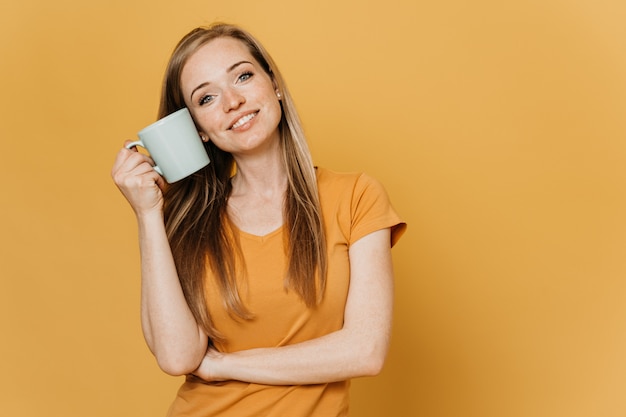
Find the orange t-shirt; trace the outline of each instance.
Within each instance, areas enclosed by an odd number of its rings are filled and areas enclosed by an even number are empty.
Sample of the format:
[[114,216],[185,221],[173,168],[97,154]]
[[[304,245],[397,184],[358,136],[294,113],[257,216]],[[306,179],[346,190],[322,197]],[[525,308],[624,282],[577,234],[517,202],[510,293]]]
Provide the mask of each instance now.
[[[348,253],[350,245],[371,232],[385,228],[392,229],[391,247],[399,239],[406,226],[393,209],[382,185],[364,174],[341,174],[318,168],[317,173],[320,198],[327,240],[328,256],[328,271],[326,289],[322,302],[313,309],[308,308],[294,292],[285,290],[284,281],[287,262],[283,239],[283,227],[264,236],[258,236],[238,231],[248,279],[241,294],[243,301],[255,318],[248,321],[238,321],[231,318],[223,307],[218,289],[211,279],[207,280],[207,302],[212,319],[217,329],[224,335],[227,342],[216,346],[220,351],[231,352],[260,347],[277,347],[314,339],[342,328],[350,276]],[[349,381],[297,386],[273,386],[234,381],[206,383],[194,377],[189,377],[181,387],[168,415],[172,417],[336,417],[348,415]]]

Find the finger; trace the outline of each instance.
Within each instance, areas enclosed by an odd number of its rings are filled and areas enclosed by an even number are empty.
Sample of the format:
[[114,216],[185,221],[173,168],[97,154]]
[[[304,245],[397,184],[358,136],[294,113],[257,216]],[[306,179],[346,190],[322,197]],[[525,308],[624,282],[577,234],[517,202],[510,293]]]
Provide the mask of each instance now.
[[154,171],[157,175],[156,182],[157,185],[161,191],[164,191],[167,185],[167,183],[162,176],[157,173]]
[[129,172],[130,173],[134,175],[139,175],[150,174],[154,173],[158,175],[154,169],[154,167],[147,161],[143,161],[132,168]]
[[114,179],[118,188],[120,188],[125,195],[131,196],[138,190],[145,189],[152,187],[159,188],[159,182],[163,181],[159,174],[153,169],[151,165],[146,162],[136,166],[131,170],[127,172],[119,172],[117,176]]
[[[155,164],[154,160],[148,155],[144,153],[131,150],[126,150],[126,163],[133,167],[139,165],[143,163],[147,163],[154,167]],[[124,150],[120,151],[124,153]]]
[[122,148],[118,153],[116,159],[112,168],[112,175],[115,177],[117,173],[126,173],[131,171],[137,166],[143,163],[151,164],[152,160],[144,155],[134,151],[124,148]]
[[167,185],[167,183],[164,178],[154,169],[154,165],[152,159],[146,156],[145,161],[135,167],[130,174],[135,175],[147,175],[150,179],[154,181],[159,188],[163,191]]
[[[140,152],[136,147],[128,148],[127,149],[126,147],[122,149],[126,149],[130,154],[130,157],[137,158],[141,157],[142,159],[148,161],[152,166],[156,165],[156,164],[149,154],[148,154],[144,152]],[[126,141],[125,144],[131,143],[131,141]]]
[[145,176],[156,183],[156,184],[162,191],[167,185],[167,184],[163,177],[155,170],[150,158],[146,158],[147,160],[142,163],[137,165],[129,174],[139,176]]
[[136,147],[127,148],[128,143],[129,144],[133,142],[130,140],[126,140],[123,147],[118,151],[113,167],[114,172],[119,166],[123,164],[132,153],[139,153]]
[[115,173],[119,171],[122,166],[126,164],[131,151],[125,148],[123,148],[118,151],[111,172],[114,177]]

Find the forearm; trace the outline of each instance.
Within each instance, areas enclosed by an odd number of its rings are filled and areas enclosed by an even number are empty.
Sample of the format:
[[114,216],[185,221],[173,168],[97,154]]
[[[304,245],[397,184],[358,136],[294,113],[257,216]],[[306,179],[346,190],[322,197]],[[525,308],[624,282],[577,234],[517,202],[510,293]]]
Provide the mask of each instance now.
[[142,280],[141,309],[142,327],[146,341],[162,369],[169,374],[179,375],[191,372],[199,365],[206,351],[207,337],[199,328],[185,300],[167,238],[161,213],[153,213],[138,217]]
[[364,376],[372,376],[378,374],[382,368],[387,353],[389,334],[384,334],[369,340],[355,330],[343,329],[322,337],[297,344],[282,347],[253,349],[224,355],[217,353],[212,357],[208,355],[198,375],[209,380],[238,380],[255,383],[274,385],[299,385],[334,382]]
[[200,367],[195,373],[206,380],[237,380],[256,383],[280,385],[296,385],[324,383],[378,374],[382,368],[389,347],[393,309],[393,272],[389,245],[390,233],[387,228],[370,234],[353,244],[350,250],[350,286],[344,314],[344,324],[341,330],[307,341],[282,347],[254,349],[226,354],[210,351],[206,355]]

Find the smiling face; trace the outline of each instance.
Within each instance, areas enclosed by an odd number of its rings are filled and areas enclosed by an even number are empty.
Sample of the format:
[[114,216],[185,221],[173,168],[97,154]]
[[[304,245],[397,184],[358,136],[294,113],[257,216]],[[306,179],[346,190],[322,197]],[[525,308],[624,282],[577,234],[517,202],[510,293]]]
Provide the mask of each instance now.
[[181,73],[181,86],[186,105],[191,112],[203,137],[207,137],[219,148],[234,155],[264,151],[269,147],[277,147],[279,140],[278,126],[281,118],[282,112],[275,86],[271,78],[253,57],[246,46],[239,40],[228,37],[220,37],[205,44],[190,56]]

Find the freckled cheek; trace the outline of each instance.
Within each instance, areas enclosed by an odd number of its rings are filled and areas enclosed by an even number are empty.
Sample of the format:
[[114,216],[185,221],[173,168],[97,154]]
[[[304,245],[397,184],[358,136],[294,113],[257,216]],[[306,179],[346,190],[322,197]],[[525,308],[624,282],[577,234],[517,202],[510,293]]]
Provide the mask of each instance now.
[[210,137],[215,134],[217,130],[216,128],[219,126],[218,121],[213,118],[207,117],[201,117],[198,119],[196,119],[197,124],[201,130],[205,133]]
[[278,118],[277,122],[279,123],[282,117],[283,111],[281,106],[280,103],[276,103],[275,105],[275,109],[277,120]]

